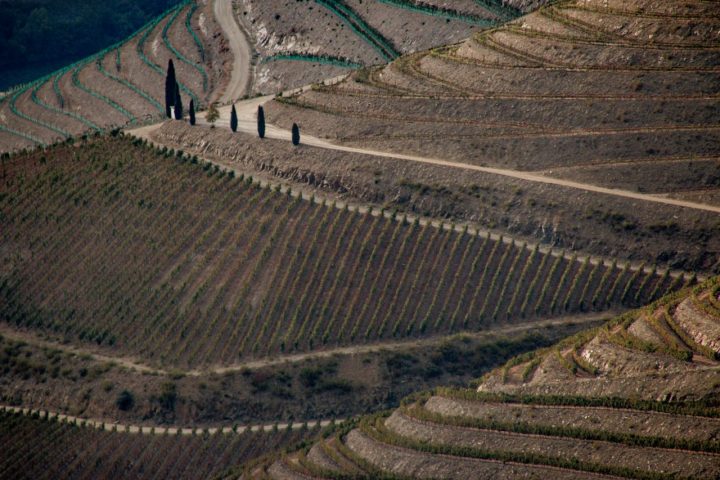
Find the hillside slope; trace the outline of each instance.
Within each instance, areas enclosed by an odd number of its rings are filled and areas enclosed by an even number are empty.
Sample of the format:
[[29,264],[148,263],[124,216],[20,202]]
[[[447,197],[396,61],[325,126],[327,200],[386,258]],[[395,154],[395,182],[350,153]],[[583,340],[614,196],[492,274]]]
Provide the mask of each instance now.
[[211,4],[186,0],[142,27],[135,35],[104,50],[37,80],[10,90],[0,100],[0,151],[4,152],[46,145],[69,137],[95,133],[113,128],[140,124],[165,118],[164,80],[169,59],[174,61],[185,109],[193,98],[197,109],[211,100],[227,79],[226,64],[230,60],[220,29],[213,19]]
[[0,92],[20,83],[31,81],[54,70],[60,66],[71,63],[94,53],[98,50],[98,45],[109,45],[129,35],[151,18],[177,4],[178,0],[119,0],[110,4],[92,4],[83,0],[34,0],[30,2],[0,2],[0,69],[4,73],[0,79]]
[[[78,148],[66,145],[4,160],[0,201],[1,222],[0,241],[0,307],[7,324],[133,355],[155,364],[179,366],[231,363],[237,359],[392,339],[433,336],[582,313],[642,305],[695,279],[649,268],[606,262],[522,244],[513,240],[440,223],[419,224],[387,211],[353,212],[326,202],[273,191],[176,152],[149,149],[136,139],[98,138]],[[285,155],[293,155],[291,144],[253,152],[254,159],[271,159],[282,147]],[[304,151],[308,159],[322,156],[324,151]]]
[[[362,69],[341,82],[281,97],[266,105],[269,121],[284,128],[298,122],[305,132],[341,145],[513,170],[547,177],[717,205],[720,192],[718,108],[720,51],[715,3],[696,0],[675,8],[676,2],[624,2],[578,1],[560,2],[452,45],[401,57],[386,66]],[[622,244],[644,259],[690,269],[718,271],[718,234],[705,235],[696,230],[717,232],[718,223],[712,214],[686,224],[694,212],[664,212],[651,221],[643,203],[627,202],[627,208],[606,209],[588,205],[571,215],[557,211],[565,195],[558,192],[555,201],[535,201],[526,209],[504,209],[518,214],[506,220],[515,228],[584,250],[623,251]],[[488,214],[486,205],[481,212],[467,212],[497,223],[505,221],[501,208]],[[457,209],[464,209],[473,199],[462,199]],[[458,184],[468,172],[457,170]],[[578,225],[587,220],[598,229]],[[572,198],[572,206],[585,201]]]
[[[139,29],[137,33],[113,46],[37,80],[14,88],[0,98],[0,152],[11,151],[54,143],[67,137],[161,120],[164,109],[163,81],[169,58],[174,61],[186,110],[191,98],[197,109],[217,100],[230,101],[252,92],[276,93],[286,88],[301,86],[350,71],[361,66],[383,63],[405,53],[449,43],[518,16],[525,0],[514,6],[504,5],[497,0],[464,0],[449,6],[442,2],[413,2],[401,0],[283,2],[262,0],[185,0]],[[233,88],[231,70],[246,72],[250,85]],[[215,15],[224,15],[222,27]],[[232,95],[223,95],[229,85]],[[237,52],[244,53],[238,59],[232,56]]]
[[386,63],[401,55],[459,41],[480,30],[490,28],[521,15],[523,9],[534,8],[541,2],[486,0],[456,0],[452,2],[435,0],[418,2],[405,0],[317,0],[306,2],[287,2],[275,0],[238,0],[237,7],[238,20],[249,32],[258,55],[255,76],[254,92],[272,93],[308,84],[347,73],[355,68]]
[[701,285],[667,297],[649,306],[618,318],[600,328],[571,337],[556,346],[517,358],[481,379],[478,390],[438,389],[432,394],[410,398],[393,414],[365,418],[349,428],[297,453],[286,456],[268,466],[248,468],[244,478],[300,479],[305,478],[479,478],[538,478],[549,475],[558,478],[714,479],[720,474],[720,406],[717,401],[720,390],[720,279],[716,278]]

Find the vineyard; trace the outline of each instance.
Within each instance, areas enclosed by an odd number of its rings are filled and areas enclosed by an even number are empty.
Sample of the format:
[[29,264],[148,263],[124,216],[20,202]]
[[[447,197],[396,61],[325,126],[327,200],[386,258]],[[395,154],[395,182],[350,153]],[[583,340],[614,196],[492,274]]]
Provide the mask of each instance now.
[[179,152],[149,149],[136,140],[110,137],[91,141],[80,148],[63,146],[3,160],[3,185],[0,201],[4,269],[0,284],[0,295],[4,322],[19,328],[39,330],[77,341],[105,346],[167,366],[228,363],[249,357],[384,340],[482,330],[516,322],[641,305],[695,280],[655,271],[580,259],[558,251],[542,251],[514,241],[445,226],[424,226],[388,212],[363,214],[264,188]]
[[209,66],[217,55],[207,35],[197,31],[199,15],[206,17],[207,6],[201,7],[194,1],[188,0],[143,26],[135,35],[92,56],[28,84],[16,87],[0,103],[0,150],[7,151],[50,144],[68,137],[164,119],[164,93],[162,88],[167,64],[171,58],[175,62],[182,95],[194,100],[196,106],[204,105],[217,85],[219,75],[217,70]]
[[[109,478],[336,480],[434,478],[720,480],[720,275],[720,209],[720,17],[717,0],[306,0],[183,0],[123,41],[0,97],[0,173],[0,479]],[[196,122],[165,121],[165,76],[172,59],[184,104],[212,108]]]
[[575,335],[550,348],[522,355],[480,380],[478,390],[445,388],[407,398],[395,412],[366,417],[310,446],[277,460],[245,468],[247,478],[299,479],[306,478],[415,478],[428,475],[456,479],[484,476],[495,478],[531,478],[547,474],[557,478],[619,478],[666,480],[678,478],[709,479],[720,475],[720,443],[716,435],[720,425],[716,383],[720,354],[720,322],[720,289],[717,278],[670,295],[645,308],[620,316],[600,328]]
[[275,451],[294,446],[317,435],[318,430],[309,429],[262,431],[224,432],[193,431],[189,433],[132,433],[103,430],[89,426],[78,425],[39,414],[30,415],[2,412],[0,416],[0,441],[3,453],[0,457],[0,476],[13,479],[100,478],[162,478],[185,479],[220,478],[230,474],[242,464]]

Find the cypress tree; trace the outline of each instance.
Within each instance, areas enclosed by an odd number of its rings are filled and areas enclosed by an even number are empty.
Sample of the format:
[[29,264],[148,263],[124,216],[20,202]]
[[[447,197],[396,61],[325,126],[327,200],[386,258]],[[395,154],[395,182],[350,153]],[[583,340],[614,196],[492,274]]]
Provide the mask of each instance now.
[[230,123],[230,127],[233,132],[236,132],[238,127],[238,119],[237,114],[234,103],[232,106],[231,113]]
[[171,107],[175,105],[176,89],[176,79],[174,66],[172,58],[170,59],[168,65],[165,87],[165,96],[166,114],[167,118],[171,118]]
[[298,125],[295,123],[293,123],[292,130],[292,142],[295,146],[299,145],[300,141],[300,131]]
[[175,120],[183,120],[183,106],[181,97],[180,92],[179,86],[176,82],[175,91]]
[[264,108],[261,106],[258,107],[257,124],[259,138],[263,139],[265,136],[265,121]]
[[190,99],[189,110],[189,122],[192,127],[196,124],[195,111],[194,104],[194,100]]

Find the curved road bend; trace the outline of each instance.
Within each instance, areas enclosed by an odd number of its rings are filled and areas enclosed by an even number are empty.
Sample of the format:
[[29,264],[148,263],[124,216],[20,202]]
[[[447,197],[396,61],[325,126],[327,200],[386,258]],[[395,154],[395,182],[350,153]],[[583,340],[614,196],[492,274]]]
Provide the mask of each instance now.
[[231,51],[233,55],[233,67],[230,81],[220,99],[223,104],[231,102],[241,98],[249,92],[250,87],[252,48],[248,41],[246,35],[242,30],[235,17],[232,0],[215,0],[213,8],[215,17],[220,25],[228,40]]

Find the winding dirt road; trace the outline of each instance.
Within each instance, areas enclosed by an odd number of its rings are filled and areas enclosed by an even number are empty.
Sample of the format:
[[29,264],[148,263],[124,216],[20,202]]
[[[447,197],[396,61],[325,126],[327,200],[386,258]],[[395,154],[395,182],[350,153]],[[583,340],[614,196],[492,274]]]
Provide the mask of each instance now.
[[[302,134],[301,142],[306,145],[327,149],[369,155],[384,158],[409,161],[451,168],[475,171],[500,176],[537,183],[547,184],[641,201],[656,203],[716,213],[720,213],[720,206],[716,206],[655,195],[605,187],[547,176],[537,173],[481,166],[436,158],[402,154],[336,144],[310,135]],[[235,104],[239,121],[238,130],[246,133],[257,134],[256,117],[257,107],[271,100],[272,96],[264,96]],[[290,141],[291,137],[290,131],[282,129],[274,125],[266,125],[266,134],[268,138]],[[221,117],[215,125],[229,127],[230,107],[225,107],[220,110]]]
[[223,104],[231,102],[241,98],[249,92],[252,67],[251,63],[252,53],[252,48],[245,34],[236,20],[234,13],[232,0],[215,0],[214,5],[214,11],[215,17],[222,29],[229,43],[230,48],[234,58],[233,63],[233,68],[230,81],[220,99]]

